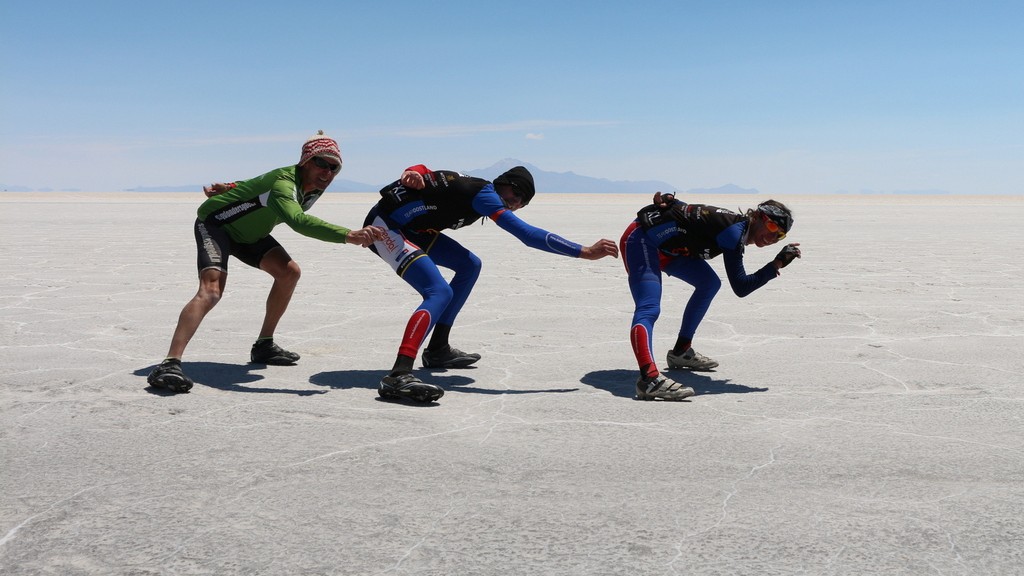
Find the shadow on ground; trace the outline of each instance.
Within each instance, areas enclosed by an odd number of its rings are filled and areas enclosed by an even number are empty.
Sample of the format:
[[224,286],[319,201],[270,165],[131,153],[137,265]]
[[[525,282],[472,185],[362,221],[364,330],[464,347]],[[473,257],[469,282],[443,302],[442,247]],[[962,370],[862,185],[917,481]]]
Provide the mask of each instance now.
[[[728,379],[714,379],[714,373],[698,373],[685,370],[665,371],[666,376],[684,385],[693,388],[697,395],[724,394],[738,394],[767,391],[769,388],[759,388],[730,383]],[[627,398],[635,398],[635,385],[638,375],[636,370],[619,369],[594,371],[586,374],[580,381],[584,384],[607,391],[616,396]]]
[[[257,372],[265,370],[286,371],[293,368],[288,366],[267,366],[260,364],[231,364],[211,362],[184,362],[182,368],[186,375],[193,380],[196,386],[203,386],[226,391],[253,393],[264,393],[291,394],[301,396],[307,396],[324,394],[328,391],[321,390],[301,390],[282,388],[270,388],[249,386],[247,384],[263,380],[264,376]],[[166,390],[150,386],[146,388],[151,394],[165,396],[174,394]],[[156,366],[151,366],[134,371],[135,375],[145,378]]]
[[[577,391],[579,388],[567,388],[532,390],[520,390],[500,388],[485,388],[472,385],[477,382],[472,378],[451,374],[437,369],[428,371],[414,371],[417,375],[427,382],[441,386],[447,394],[453,392],[498,395],[506,395],[548,393],[564,393]],[[339,389],[363,388],[376,390],[381,379],[387,372],[380,370],[344,370],[340,371],[321,372],[310,377],[310,382],[316,385]]]

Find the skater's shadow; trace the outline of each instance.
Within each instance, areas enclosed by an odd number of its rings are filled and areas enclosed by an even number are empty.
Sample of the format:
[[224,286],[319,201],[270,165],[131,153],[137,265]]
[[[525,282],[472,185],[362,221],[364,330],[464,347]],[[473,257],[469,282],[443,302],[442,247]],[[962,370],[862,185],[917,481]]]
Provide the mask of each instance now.
[[[196,386],[204,386],[221,390],[235,392],[258,393],[291,394],[299,396],[307,396],[325,394],[325,390],[298,390],[294,389],[257,387],[246,385],[266,378],[257,372],[268,369],[287,371],[294,368],[286,366],[274,366],[270,367],[260,364],[230,364],[211,362],[184,362],[182,366],[183,370],[194,382]],[[146,389],[149,393],[162,396],[173,395],[170,391],[149,386]],[[155,366],[151,366],[134,371],[135,375],[145,378]]]
[[386,375],[386,371],[378,370],[340,370],[320,372],[310,376],[309,380],[312,384],[338,390],[359,389],[377,390],[381,378]]
[[[473,378],[450,373],[454,371],[429,370],[427,374],[421,374],[425,371],[418,370],[413,372],[421,377],[424,381],[441,386],[447,393],[452,392],[486,394],[493,395],[508,395],[546,393],[562,393],[578,391],[578,388],[567,388],[534,390],[494,389],[470,386],[476,382]],[[316,385],[339,389],[363,388],[377,390],[380,380],[387,372],[383,370],[344,370],[317,373],[310,377],[310,382]]]
[[[713,373],[699,373],[686,370],[667,370],[665,375],[685,386],[692,387],[697,395],[724,394],[738,394],[767,391],[769,388],[758,388],[737,384],[730,383],[728,379],[716,379],[712,377]],[[607,391],[616,396],[632,399],[635,395],[635,384],[639,374],[637,370],[620,369],[593,371],[583,376],[580,381],[584,384]]]

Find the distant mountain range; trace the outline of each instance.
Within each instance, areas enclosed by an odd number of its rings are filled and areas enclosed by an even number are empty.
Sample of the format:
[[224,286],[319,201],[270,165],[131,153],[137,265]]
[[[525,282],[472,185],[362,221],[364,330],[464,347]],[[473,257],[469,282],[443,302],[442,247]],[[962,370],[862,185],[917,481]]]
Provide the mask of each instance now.
[[[487,168],[466,171],[462,173],[491,181],[507,170],[518,165],[524,166],[533,174],[537,190],[541,192],[576,193],[620,193],[666,191],[676,191],[675,187],[668,183],[657,181],[616,181],[579,175],[572,172],[553,172],[543,170],[531,164],[516,159],[506,158]],[[372,184],[337,178],[330,186],[330,192],[374,192],[388,184],[388,182]],[[171,192],[189,190],[201,190],[201,185],[138,187],[126,190],[134,192]]]
[[[553,172],[543,170],[533,165],[516,159],[506,158],[486,168],[463,172],[471,176],[492,180],[511,167],[518,165],[525,166],[533,174],[538,191],[542,193],[628,193],[679,192],[691,195],[728,194],[760,195],[756,188],[743,188],[733,184],[727,184],[714,188],[697,188],[681,191],[670,183],[654,180],[637,181],[615,180],[585,176],[569,172]],[[375,192],[388,183],[372,184],[337,178],[330,187],[330,192]],[[130,192],[194,192],[202,190],[202,183],[172,186],[141,186],[124,190]],[[0,191],[21,192],[78,192],[82,190],[72,189],[33,188],[22,186],[9,186],[0,184]],[[923,190],[919,191],[894,191],[887,194],[950,194],[941,190]],[[859,194],[886,194],[888,193],[865,190]],[[840,194],[852,194],[844,190],[834,192]]]
[[543,170],[531,164],[510,158],[506,158],[487,168],[469,171],[465,174],[489,180],[493,180],[512,167],[519,165],[526,167],[534,177],[536,187],[539,192],[568,193],[622,193],[666,191],[671,192],[677,189],[671,184],[660,181],[617,181],[580,175],[570,172],[552,172]]
[[[612,180],[581,175],[571,172],[557,172],[547,171],[529,163],[511,158],[506,158],[486,168],[464,171],[466,175],[492,180],[507,170],[518,165],[524,166],[533,174],[538,191],[557,193],[650,193],[657,191],[674,192],[679,190],[670,183],[654,180],[642,181]],[[385,186],[387,182],[375,184],[339,179],[334,180],[330,188],[330,192],[374,192]],[[138,187],[125,190],[135,192],[168,192],[201,190],[202,185],[183,185],[178,186]],[[688,192],[707,194],[726,193],[758,194],[758,190],[742,188],[729,184],[718,188],[693,190]]]
[[[366,192],[379,190],[384,184],[374,187],[373,185],[344,179],[336,178],[329,187],[330,192]],[[129,192],[179,192],[188,191],[190,192],[201,191],[204,185],[200,184],[189,184],[191,185],[169,186],[137,187],[123,190]]]

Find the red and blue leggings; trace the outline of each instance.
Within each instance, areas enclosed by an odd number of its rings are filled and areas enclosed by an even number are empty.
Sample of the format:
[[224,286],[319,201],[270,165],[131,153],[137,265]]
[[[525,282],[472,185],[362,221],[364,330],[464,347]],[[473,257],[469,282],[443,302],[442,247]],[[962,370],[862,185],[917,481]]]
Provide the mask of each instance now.
[[659,372],[653,353],[653,337],[654,325],[660,315],[662,291],[662,272],[671,277],[677,278],[693,286],[694,290],[685,307],[679,332],[679,338],[692,339],[722,284],[720,278],[706,260],[687,257],[669,257],[658,250],[635,220],[625,231],[620,240],[620,251],[628,276],[628,282],[635,306],[630,333],[630,340],[641,373],[648,377],[657,376]]

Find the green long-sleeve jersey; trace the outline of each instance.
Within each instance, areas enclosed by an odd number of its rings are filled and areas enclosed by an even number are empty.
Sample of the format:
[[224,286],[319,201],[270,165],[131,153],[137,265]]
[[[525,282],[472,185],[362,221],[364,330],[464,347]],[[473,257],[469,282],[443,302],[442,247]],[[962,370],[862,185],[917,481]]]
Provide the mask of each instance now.
[[321,189],[303,194],[296,165],[276,169],[251,179],[236,182],[236,187],[206,200],[198,209],[198,216],[200,220],[213,222],[227,230],[233,240],[242,243],[252,243],[269,235],[278,224],[283,223],[302,235],[329,242],[344,243],[350,229],[330,223],[306,213],[323,193]]

